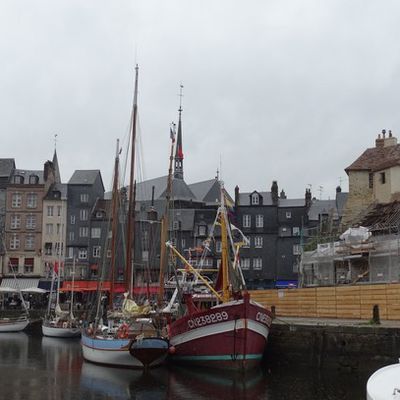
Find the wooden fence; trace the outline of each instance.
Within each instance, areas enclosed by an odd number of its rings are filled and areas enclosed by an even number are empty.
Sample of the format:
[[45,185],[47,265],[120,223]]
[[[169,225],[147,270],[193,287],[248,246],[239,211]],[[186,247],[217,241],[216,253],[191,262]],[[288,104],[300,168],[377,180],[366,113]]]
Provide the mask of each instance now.
[[378,304],[380,313],[381,320],[400,320],[400,284],[377,284],[371,285],[306,288],[298,289],[280,289],[260,290],[250,291],[252,299],[268,307],[275,306],[275,311],[277,316],[288,317],[307,317],[365,319],[371,319],[373,306]]

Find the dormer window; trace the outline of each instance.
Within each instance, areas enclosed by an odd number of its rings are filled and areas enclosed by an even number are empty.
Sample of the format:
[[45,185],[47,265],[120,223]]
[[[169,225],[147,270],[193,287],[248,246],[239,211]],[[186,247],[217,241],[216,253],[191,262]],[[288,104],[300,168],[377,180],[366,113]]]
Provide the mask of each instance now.
[[39,177],[36,175],[30,175],[29,178],[29,184],[38,184],[39,182]]
[[24,182],[24,177],[20,175],[14,175],[12,179],[12,183],[17,184],[23,184]]
[[257,193],[253,193],[251,196],[251,204],[254,205],[259,205],[260,203],[259,194]]

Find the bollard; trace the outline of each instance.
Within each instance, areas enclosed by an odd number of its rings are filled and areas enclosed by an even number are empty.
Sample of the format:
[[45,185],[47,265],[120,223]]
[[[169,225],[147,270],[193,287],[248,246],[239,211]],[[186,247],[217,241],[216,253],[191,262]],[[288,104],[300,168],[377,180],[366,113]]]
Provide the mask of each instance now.
[[380,305],[374,305],[373,308],[373,316],[372,320],[374,324],[380,324],[379,306]]
[[271,311],[273,319],[277,318],[276,317],[276,310],[275,305],[272,305],[271,307]]

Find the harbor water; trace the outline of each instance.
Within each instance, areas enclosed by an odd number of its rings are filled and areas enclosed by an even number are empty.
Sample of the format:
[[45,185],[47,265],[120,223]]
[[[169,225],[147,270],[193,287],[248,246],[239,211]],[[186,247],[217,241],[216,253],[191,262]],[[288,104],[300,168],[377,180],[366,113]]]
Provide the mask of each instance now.
[[245,374],[213,371],[205,369],[195,369],[168,365],[145,372],[134,370],[105,367],[88,363],[82,359],[79,339],[58,339],[20,333],[0,333],[0,375],[1,383],[0,398],[10,400],[28,399],[41,400],[69,400],[150,399],[224,399],[307,400],[325,400],[343,399],[350,400],[365,399],[365,386],[369,374],[360,375],[350,370],[311,369],[303,366],[288,365],[284,366],[274,361],[266,362],[259,368]]

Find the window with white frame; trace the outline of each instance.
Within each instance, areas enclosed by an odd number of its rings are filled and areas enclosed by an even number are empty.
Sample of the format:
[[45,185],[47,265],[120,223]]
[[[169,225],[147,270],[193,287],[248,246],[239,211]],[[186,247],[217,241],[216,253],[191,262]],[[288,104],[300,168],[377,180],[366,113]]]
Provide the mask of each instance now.
[[46,234],[51,235],[53,234],[54,230],[53,228],[53,224],[49,223],[47,224],[46,225]]
[[36,227],[36,216],[33,214],[28,214],[26,217],[26,228],[29,229],[35,229]]
[[263,237],[261,236],[255,236],[254,239],[254,244],[255,248],[262,248],[263,246]]
[[17,214],[11,216],[10,227],[10,229],[19,229],[21,225],[21,216]]
[[251,204],[254,205],[259,205],[259,194],[255,193],[254,192],[251,196]]
[[27,208],[37,208],[37,193],[28,193],[27,196]]
[[301,248],[300,244],[294,244],[293,247],[293,255],[300,255],[301,253]]
[[25,258],[24,261],[24,273],[33,273],[34,271],[34,258]]
[[22,195],[19,193],[13,193],[12,196],[11,207],[14,208],[20,208],[22,204]]
[[109,250],[108,248],[107,253],[107,258],[111,258],[112,253],[110,248]]
[[80,199],[81,203],[88,203],[89,199],[89,194],[85,193],[81,193],[80,195]]
[[75,222],[76,220],[75,215],[71,215],[70,218],[70,222],[72,225],[76,223]]
[[70,231],[69,234],[69,239],[70,241],[74,241],[75,239],[75,233],[74,231]]
[[262,258],[258,257],[259,258],[254,258],[253,261],[253,269],[256,270],[261,270],[262,268]]
[[72,247],[68,247],[68,258],[73,258],[74,254],[74,248]]
[[262,228],[264,225],[264,216],[260,214],[256,215],[256,227],[258,228]]
[[57,206],[57,216],[59,216],[60,218],[62,211],[62,206]]
[[249,215],[243,215],[243,227],[246,228],[250,228],[251,226],[251,216]]
[[79,259],[87,259],[87,249],[79,249],[78,256]]
[[201,236],[205,236],[207,233],[207,226],[205,225],[199,225],[198,228],[198,235]]
[[54,214],[54,206],[47,206],[47,215],[48,217],[52,217]]
[[88,210],[86,209],[81,209],[80,212],[80,220],[83,221],[87,221],[88,219]]
[[186,245],[186,241],[183,237],[181,240],[181,248],[184,249]]
[[222,249],[222,242],[220,241],[216,241],[215,246],[216,251],[217,253],[221,253]]
[[10,238],[10,249],[13,250],[19,249],[20,245],[20,240],[19,235],[15,234],[12,234]]
[[87,227],[80,227],[79,230],[79,236],[82,237],[88,237],[89,228]]
[[30,250],[34,249],[34,240],[35,238],[33,234],[27,234],[25,238],[25,249]]
[[60,234],[61,224],[57,223],[56,226],[56,234],[59,235]]
[[93,246],[93,257],[96,258],[100,258],[101,250],[101,246]]
[[100,238],[101,236],[101,228],[97,227],[93,227],[92,229],[91,227],[91,237],[94,238]]
[[300,228],[298,227],[293,227],[292,234],[293,232],[293,236],[299,236],[300,234]]
[[39,182],[39,177],[36,175],[30,175],[29,178],[29,184],[38,184]]
[[291,219],[292,217],[292,213],[290,211],[286,211],[286,219]]
[[63,253],[63,243],[57,242],[55,244],[55,251],[56,255],[61,255],[62,257]]
[[249,270],[250,268],[250,258],[242,258],[240,262],[241,269],[244,270]]

